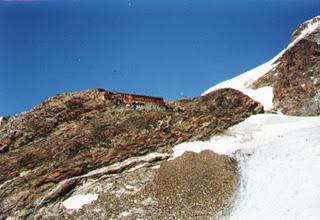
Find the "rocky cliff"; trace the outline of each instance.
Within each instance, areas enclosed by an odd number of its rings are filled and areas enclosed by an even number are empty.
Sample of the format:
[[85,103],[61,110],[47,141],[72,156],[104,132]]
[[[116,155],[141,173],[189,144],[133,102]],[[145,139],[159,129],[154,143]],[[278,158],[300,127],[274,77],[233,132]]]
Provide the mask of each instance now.
[[[139,110],[129,107],[120,99],[108,99],[104,90],[99,89],[69,94],[62,94],[46,100],[31,111],[20,115],[3,119],[0,128],[0,219],[9,217],[25,219],[89,218],[107,218],[130,219],[138,217],[149,219],[192,216],[199,219],[207,218],[226,209],[229,205],[227,201],[231,198],[237,183],[236,162],[227,157],[219,156],[209,152],[197,156],[188,154],[179,159],[164,163],[171,155],[173,146],[186,141],[204,140],[243,120],[250,115],[263,112],[263,106],[238,91],[231,89],[222,89],[190,101],[179,101],[166,103],[166,110]],[[99,195],[99,199],[88,208],[84,208],[78,212],[69,212],[62,203],[68,196],[95,193]],[[195,184],[199,179],[199,185]]]

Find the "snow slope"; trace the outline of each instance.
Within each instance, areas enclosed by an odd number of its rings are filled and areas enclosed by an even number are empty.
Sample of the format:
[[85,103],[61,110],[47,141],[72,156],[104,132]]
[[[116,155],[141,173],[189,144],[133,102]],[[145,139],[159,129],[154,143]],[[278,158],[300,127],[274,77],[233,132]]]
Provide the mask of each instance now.
[[236,89],[242,92],[263,105],[265,110],[271,110],[273,107],[272,98],[273,100],[273,91],[272,87],[263,87],[256,90],[250,89],[249,86],[258,79],[270,71],[277,66],[277,60],[288,50],[296,44],[302,39],[309,35],[311,33],[320,28],[320,21],[316,21],[320,16],[319,16],[305,22],[308,24],[305,29],[302,30],[299,36],[277,55],[269,61],[251,70],[241,74],[238,76],[226,81],[220,83],[212,87],[205,91],[202,95],[207,94],[215,90],[223,88],[227,88],[227,87]]
[[262,65],[255,68],[236,77],[218,84],[210,88],[201,95],[205,95],[215,90],[223,88],[231,88],[239,90],[253,99],[259,102],[264,106],[265,110],[269,110],[273,108],[273,106],[272,102],[273,96],[272,87],[265,87],[255,90],[248,88],[249,85],[255,81],[271,70],[275,67],[274,62],[277,58],[273,58],[273,59]]
[[[235,156],[239,159],[241,166],[241,186],[231,214],[227,219],[243,220],[258,219],[320,219],[320,177],[319,173],[320,167],[320,117],[295,117],[266,114],[252,116],[245,121],[231,128],[223,135],[213,137],[210,141],[185,143],[178,145],[174,148],[174,157],[181,155],[184,151],[189,150],[199,152],[205,149],[210,149],[220,154],[225,154]],[[252,156],[238,156],[250,154]]]

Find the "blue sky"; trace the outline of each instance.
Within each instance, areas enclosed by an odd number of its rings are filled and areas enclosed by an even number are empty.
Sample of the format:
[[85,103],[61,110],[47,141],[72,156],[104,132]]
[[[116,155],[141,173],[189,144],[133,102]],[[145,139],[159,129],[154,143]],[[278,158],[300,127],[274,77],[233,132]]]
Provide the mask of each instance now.
[[0,115],[10,115],[29,110],[47,98],[63,92],[69,92],[95,88],[103,88],[113,91],[159,96],[168,100],[179,99],[183,94],[191,98],[199,95],[205,90],[215,84],[235,76],[267,61],[289,44],[291,32],[302,22],[320,14],[320,1],[307,1],[243,0],[236,1],[192,0],[147,0],[63,1],[20,1],[8,0],[0,2]]

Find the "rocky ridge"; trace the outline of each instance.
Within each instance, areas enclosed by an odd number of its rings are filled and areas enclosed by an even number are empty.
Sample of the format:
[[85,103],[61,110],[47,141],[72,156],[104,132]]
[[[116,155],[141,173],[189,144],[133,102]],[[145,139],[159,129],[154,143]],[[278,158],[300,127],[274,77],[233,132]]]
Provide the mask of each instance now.
[[276,66],[256,81],[251,84],[250,88],[257,89],[265,86],[269,86],[273,87],[274,98],[273,96],[274,109],[280,111],[285,114],[292,115],[320,115],[320,30],[320,17],[316,17],[299,26],[299,28],[293,33],[292,38],[293,42],[275,62]]
[[[31,111],[17,116],[6,118],[1,123],[0,134],[0,218],[43,219],[75,216],[63,207],[61,202],[73,194],[98,192],[100,203],[93,203],[98,206],[105,202],[102,198],[111,197],[114,205],[111,212],[113,218],[131,219],[119,211],[123,209],[117,199],[123,195],[127,196],[126,181],[135,182],[129,191],[136,193],[135,197],[146,199],[143,193],[148,193],[152,197],[151,201],[156,201],[155,209],[168,206],[163,203],[163,197],[154,196],[151,192],[156,192],[157,180],[160,181],[164,168],[160,167],[159,172],[155,167],[168,159],[171,155],[173,146],[186,141],[205,140],[231,126],[240,122],[250,115],[264,112],[261,105],[240,92],[232,89],[221,89],[205,96],[199,97],[189,101],[179,101],[166,103],[168,107],[167,111],[145,110],[141,111],[127,107],[121,99],[106,99],[106,91],[100,90],[93,90],[69,94],[62,94],[49,99],[37,106]],[[229,167],[227,170],[233,170],[234,176],[229,174],[229,180],[225,183],[227,192],[223,198],[231,197],[237,181],[234,162],[224,158]],[[191,208],[185,199],[185,206],[178,210],[165,209],[162,213],[173,214],[177,217],[183,217]],[[146,211],[138,213],[147,213],[142,216],[153,220],[155,213]],[[214,179],[216,170],[212,169],[203,174]],[[220,211],[228,205],[222,205],[220,200],[216,206],[215,211]],[[201,217],[212,215],[213,210],[202,211]],[[100,213],[91,214],[94,209],[90,208],[91,217]],[[217,157],[209,154],[203,157]],[[204,208],[199,204],[199,210]],[[176,164],[179,168],[179,159]],[[136,207],[139,211],[142,207]],[[125,187],[120,189],[121,184]]]
[[320,22],[320,16],[318,16],[300,25],[292,34],[292,42],[276,56],[267,62],[259,66],[237,76],[229,80],[220,83],[206,90],[203,95],[218,89],[227,88],[233,88],[240,91],[263,104],[266,111],[276,112],[280,112],[287,115],[295,115],[314,116],[320,114],[320,103],[319,99],[320,95]]

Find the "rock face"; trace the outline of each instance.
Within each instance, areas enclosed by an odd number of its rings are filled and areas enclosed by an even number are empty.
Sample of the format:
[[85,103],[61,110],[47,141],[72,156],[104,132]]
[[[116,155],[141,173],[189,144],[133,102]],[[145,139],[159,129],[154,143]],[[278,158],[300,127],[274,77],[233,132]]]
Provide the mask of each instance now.
[[[115,190],[123,193],[105,193],[93,204],[76,213],[65,216],[66,218],[79,219],[87,219],[93,216],[97,212],[106,219],[114,218],[119,219],[211,219],[224,211],[230,206],[229,202],[238,184],[237,165],[236,161],[226,156],[221,156],[209,151],[204,151],[199,154],[187,152],[174,160],[165,161],[161,165],[159,169],[142,173],[146,179],[149,176],[150,180],[145,187],[139,190],[136,189],[132,190],[132,179],[121,182],[124,185],[123,190]],[[137,172],[135,176],[141,180],[141,173]],[[131,188],[131,192],[127,190]]]
[[[135,190],[142,193],[155,175],[155,184],[161,180],[161,174],[170,165],[162,165],[157,175],[151,167],[157,165],[170,157],[172,147],[185,141],[204,140],[243,120],[250,115],[263,112],[263,106],[234,89],[222,89],[190,101],[181,101],[166,103],[167,111],[145,110],[141,111],[130,108],[120,99],[106,99],[106,91],[100,90],[93,90],[70,94],[62,94],[49,99],[37,106],[30,112],[2,120],[0,131],[0,219],[8,217],[23,218],[56,218],[69,215],[60,202],[72,194],[93,191],[101,193],[99,200],[103,204],[103,199],[117,192],[119,185],[114,183],[124,181],[134,181]],[[218,174],[212,169],[208,177],[213,178]],[[232,178],[224,184],[232,184],[232,188],[236,179]],[[217,181],[214,189],[221,187]],[[192,210],[189,206],[180,210]],[[128,219],[126,213],[122,213],[124,219]],[[110,183],[111,188],[106,186],[106,181]],[[156,192],[157,185],[152,185],[156,188],[152,191]],[[91,187],[84,187],[87,183]],[[134,178],[131,172],[135,172]]]
[[[274,96],[273,101],[275,110],[278,110],[285,114],[292,115],[320,115],[320,32],[320,17],[315,17],[315,18],[302,24],[293,34],[292,39],[295,42],[275,61],[276,65],[275,68],[270,71],[251,85],[251,88],[255,89],[267,86],[272,86]],[[310,27],[315,27],[309,31]]]

